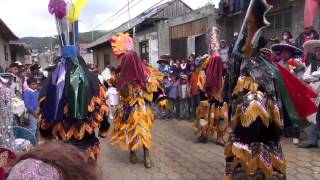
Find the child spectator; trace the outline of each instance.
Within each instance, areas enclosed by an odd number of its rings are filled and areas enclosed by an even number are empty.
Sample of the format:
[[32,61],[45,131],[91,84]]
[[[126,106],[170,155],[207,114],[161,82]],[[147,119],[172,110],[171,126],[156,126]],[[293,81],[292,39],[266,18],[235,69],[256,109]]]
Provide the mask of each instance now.
[[188,77],[188,76],[184,74],[182,75],[181,75],[179,87],[179,93],[180,109],[180,116],[181,120],[182,118],[186,119],[189,118],[189,104],[188,100],[189,96]]
[[171,78],[169,82],[165,85],[166,88],[168,93],[169,103],[169,118],[173,118],[178,117],[179,111],[179,107],[178,92],[179,80],[176,75],[177,74],[170,74]]
[[187,60],[182,60],[180,65],[180,69],[183,74],[187,74],[188,72],[188,66],[186,65],[188,65],[186,61]]
[[29,88],[24,91],[24,102],[26,107],[28,111],[28,129],[35,135],[36,135],[37,129],[37,120],[35,116],[36,108],[37,110],[38,104],[39,92],[37,91],[38,85],[37,81],[34,77],[30,77],[27,81]]
[[[200,101],[200,89],[203,88],[204,81],[205,81],[203,77],[205,76],[203,71],[198,67],[198,69],[196,66],[192,65],[190,69],[192,73],[191,73],[190,77],[189,86],[189,94],[191,98],[191,108],[192,118],[195,118],[195,115],[196,109]],[[199,67],[200,65],[200,60],[198,65]]]

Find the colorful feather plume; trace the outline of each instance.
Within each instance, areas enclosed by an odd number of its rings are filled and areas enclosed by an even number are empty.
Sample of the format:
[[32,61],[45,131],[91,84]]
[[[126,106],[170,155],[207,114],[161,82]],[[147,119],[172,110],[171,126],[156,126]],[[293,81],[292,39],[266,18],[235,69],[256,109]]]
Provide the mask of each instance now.
[[73,2],[69,11],[69,19],[72,23],[73,22],[77,21],[79,17],[81,12],[84,8],[86,5],[88,1],[89,0],[75,0],[75,2]]
[[59,19],[61,19],[65,17],[67,13],[66,9],[67,5],[65,1],[63,0],[50,0],[49,2],[48,9],[50,13],[51,14],[58,18]]

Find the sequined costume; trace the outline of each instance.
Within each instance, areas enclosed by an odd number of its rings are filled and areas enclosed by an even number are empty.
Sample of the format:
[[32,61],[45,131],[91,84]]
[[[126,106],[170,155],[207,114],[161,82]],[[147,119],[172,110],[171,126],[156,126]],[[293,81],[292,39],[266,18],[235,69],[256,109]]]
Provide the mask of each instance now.
[[[250,178],[259,179],[286,179],[286,162],[281,148],[280,139],[284,125],[283,116],[285,112],[294,116],[290,118],[291,122],[298,115],[304,117],[312,112],[317,110],[313,108],[312,98],[317,95],[309,88],[287,70],[280,65],[272,61],[262,54],[258,53],[266,44],[260,36],[261,31],[270,24],[265,19],[266,13],[272,8],[263,0],[251,0],[246,17],[237,42],[232,55],[232,65],[229,71],[230,93],[230,100],[232,108],[231,125],[233,131],[225,148],[226,169],[224,178],[225,180],[234,179]],[[301,108],[297,102],[297,96],[304,100],[311,107]]]
[[[160,104],[163,108],[167,106],[167,100],[163,90],[160,86],[163,76],[163,74],[142,62],[135,51],[133,51],[131,44],[132,40],[129,35],[120,33],[119,35],[112,38],[113,43],[112,43],[114,52],[117,57],[122,57],[122,61],[120,67],[120,74],[117,80],[117,89],[119,90],[121,99],[120,105],[121,107],[117,109],[112,131],[112,139],[111,143],[119,145],[123,150],[130,150],[131,154],[130,159],[132,163],[137,163],[136,159],[135,150],[143,147],[145,151],[145,165],[147,168],[151,167],[148,151],[152,145],[152,134],[151,130],[154,122],[154,114],[151,109],[151,103],[155,102]],[[126,46],[122,42],[130,42]],[[120,48],[124,48],[120,51],[116,51],[120,49]]]

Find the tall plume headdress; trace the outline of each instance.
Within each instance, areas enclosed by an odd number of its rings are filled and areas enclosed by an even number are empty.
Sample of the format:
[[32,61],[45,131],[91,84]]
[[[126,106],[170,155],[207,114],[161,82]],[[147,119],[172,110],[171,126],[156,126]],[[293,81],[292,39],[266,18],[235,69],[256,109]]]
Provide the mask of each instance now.
[[63,113],[64,95],[68,104],[68,118],[82,120],[87,116],[87,106],[89,102],[90,87],[85,65],[83,59],[79,57],[78,46],[78,19],[81,12],[87,3],[87,0],[49,0],[48,11],[55,17],[61,48],[62,58],[48,78],[48,84],[47,91],[46,93],[51,95],[46,97],[46,99],[42,109],[42,118],[46,119],[50,123],[61,121],[63,118]]

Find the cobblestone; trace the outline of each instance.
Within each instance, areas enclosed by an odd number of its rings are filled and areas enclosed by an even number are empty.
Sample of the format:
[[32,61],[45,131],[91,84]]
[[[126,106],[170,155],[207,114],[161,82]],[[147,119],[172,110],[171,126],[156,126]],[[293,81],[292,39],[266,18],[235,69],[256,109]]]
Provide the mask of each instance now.
[[[151,156],[153,167],[150,169],[144,169],[142,149],[137,154],[139,160],[137,165],[133,165],[129,163],[129,153],[109,144],[109,140],[101,140],[102,153],[99,159],[98,164],[104,179],[109,180],[198,180],[222,180],[224,171],[224,151],[223,147],[216,145],[211,138],[207,144],[197,144],[192,131],[191,123],[186,121],[169,121],[157,120],[154,126],[153,135],[154,141],[154,145],[151,150]],[[287,163],[287,180],[294,180],[299,179],[308,180],[313,180],[320,179],[320,149],[299,149],[288,140],[284,139],[282,145]]]

